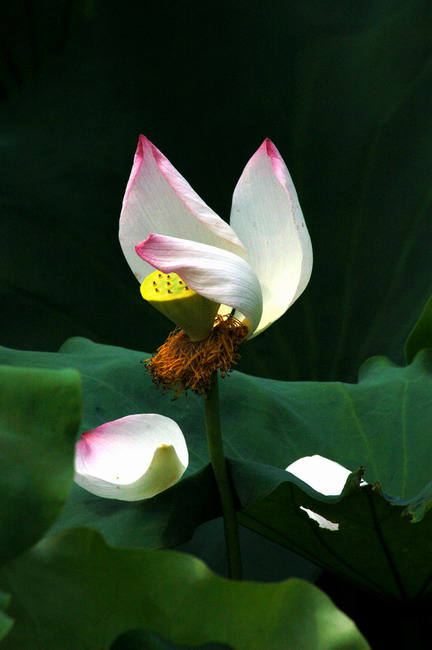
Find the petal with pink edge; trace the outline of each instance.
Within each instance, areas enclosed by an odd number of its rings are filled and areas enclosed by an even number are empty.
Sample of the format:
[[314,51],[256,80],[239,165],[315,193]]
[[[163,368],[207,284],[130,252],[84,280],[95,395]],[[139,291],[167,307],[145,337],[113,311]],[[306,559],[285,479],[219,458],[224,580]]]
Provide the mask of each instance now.
[[180,238],[189,239],[228,250],[246,258],[244,247],[231,227],[207,206],[187,182],[156,147],[148,139],[141,135],[139,140],[132,170],[125,194],[120,220],[119,238],[122,249],[128,263],[140,283],[152,270],[146,262],[135,255],[135,245],[146,238],[153,232]]
[[254,335],[258,334],[279,318],[302,293],[310,278],[312,267],[312,246],[298,200],[296,191],[286,165],[272,142],[267,139],[252,157],[245,168],[234,191],[230,223],[246,248],[248,255],[247,259],[259,278],[263,295],[263,312],[261,321]]
[[184,437],[178,425],[172,419],[156,414],[138,414],[128,416],[102,425],[95,429],[82,434],[81,440],[76,443],[75,458],[75,482],[91,493],[102,497],[127,501],[135,501],[149,498],[170,487],[180,479],[188,464],[188,451]]
[[213,301],[237,310],[247,319],[251,335],[260,321],[262,310],[262,297],[260,285],[257,276],[247,262],[233,253],[218,248],[193,241],[152,234],[147,239],[136,246],[136,251],[139,256],[155,268],[165,273],[175,272],[189,286],[199,294]]

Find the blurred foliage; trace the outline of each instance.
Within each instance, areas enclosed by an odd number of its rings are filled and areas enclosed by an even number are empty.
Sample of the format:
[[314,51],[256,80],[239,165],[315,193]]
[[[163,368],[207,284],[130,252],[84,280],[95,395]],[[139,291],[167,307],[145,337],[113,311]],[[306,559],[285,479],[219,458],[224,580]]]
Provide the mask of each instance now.
[[59,516],[72,484],[75,437],[82,417],[80,374],[73,370],[55,370],[19,368],[0,366],[0,492],[1,496],[0,517],[0,566],[37,542]]
[[427,348],[432,348],[432,296],[431,296],[425,306],[421,314],[419,319],[415,324],[407,339],[405,346],[405,355],[408,363],[412,362],[419,350]]
[[161,636],[151,632],[147,632],[138,629],[138,630],[129,631],[122,634],[118,637],[110,647],[110,650],[232,650],[232,647],[225,644],[212,643],[196,646],[189,646],[174,644],[164,640]]
[[[402,344],[431,292],[432,219],[431,210],[432,169],[430,97],[432,8],[429,0],[383,2],[348,0],[202,2],[139,3],[58,1],[8,3],[5,16],[13,34],[2,37],[12,65],[0,75],[6,91],[13,86],[16,91],[0,105],[1,200],[2,204],[0,289],[3,311],[2,343],[13,347],[54,350],[70,335],[87,336],[97,341],[139,349],[155,350],[169,331],[171,325],[141,300],[137,284],[123,259],[117,240],[118,217],[139,131],[144,133],[161,149],[198,192],[223,217],[228,219],[232,190],[246,162],[267,135],[277,144],[294,178],[314,246],[315,264],[311,283],[296,305],[269,330],[243,347],[242,371],[282,379],[355,380],[356,370],[367,356],[383,353],[398,363],[402,358]],[[15,66],[17,84],[10,79]]]
[[7,635],[11,628],[13,624],[13,620],[4,613],[3,609],[7,607],[11,599],[0,591],[0,641]]
[[[281,650],[285,648],[302,648],[306,650],[368,650],[369,646],[352,621],[336,608],[327,596],[313,585],[297,579],[267,584],[226,580],[215,575],[199,560],[185,554],[170,552],[159,553],[145,549],[115,549],[108,547],[97,532],[84,529],[75,529],[44,540],[33,550],[10,563],[2,572],[2,581],[12,595],[11,613],[16,619],[15,626],[3,642],[5,650],[51,648],[74,650],[107,648],[121,633],[141,627],[145,630],[153,631],[175,643],[196,646],[213,640],[238,650]],[[265,602],[271,602],[271,607],[262,608]]]

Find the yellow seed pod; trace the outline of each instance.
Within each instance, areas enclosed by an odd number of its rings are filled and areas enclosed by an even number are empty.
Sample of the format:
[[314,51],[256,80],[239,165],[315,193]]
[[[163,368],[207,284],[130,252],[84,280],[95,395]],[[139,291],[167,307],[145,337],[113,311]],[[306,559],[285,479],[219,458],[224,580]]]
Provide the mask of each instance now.
[[199,341],[208,337],[213,327],[214,321],[220,305],[201,296],[190,288],[174,273],[167,274],[156,271],[145,278],[140,287],[141,294],[144,299],[178,326],[186,332],[192,341]]

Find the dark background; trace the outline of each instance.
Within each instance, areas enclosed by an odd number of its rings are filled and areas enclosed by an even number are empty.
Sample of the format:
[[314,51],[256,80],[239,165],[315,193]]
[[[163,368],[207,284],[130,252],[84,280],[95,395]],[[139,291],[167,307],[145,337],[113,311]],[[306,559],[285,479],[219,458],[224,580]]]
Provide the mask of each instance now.
[[273,140],[286,161],[296,185],[314,247],[314,269],[311,282],[301,299],[268,331],[243,347],[242,371],[283,379],[355,380],[358,367],[369,355],[384,354],[400,363],[403,343],[431,291],[431,217],[432,163],[431,142],[432,7],[429,0],[365,0],[292,0],[116,2],[112,0],[22,0],[2,5],[0,20],[1,60],[0,156],[1,212],[1,344],[24,349],[56,350],[67,337],[81,335],[97,341],[149,351],[156,349],[171,325],[141,300],[138,286],[122,255],[117,238],[119,212],[139,132],[149,136],[213,209],[228,219],[233,188],[245,164],[266,136]]

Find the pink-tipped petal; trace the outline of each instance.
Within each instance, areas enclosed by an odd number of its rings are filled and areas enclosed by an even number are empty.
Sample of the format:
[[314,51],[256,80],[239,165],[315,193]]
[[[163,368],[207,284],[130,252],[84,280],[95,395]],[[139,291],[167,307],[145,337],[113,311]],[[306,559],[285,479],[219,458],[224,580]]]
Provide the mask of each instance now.
[[247,259],[259,278],[263,294],[263,312],[261,321],[255,333],[257,335],[283,314],[304,290],[310,278],[312,267],[312,249],[310,239],[292,180],[284,162],[273,143],[267,139],[252,157],[246,166],[234,191],[230,223],[246,248],[248,255]]
[[75,460],[75,482],[88,491],[100,497],[129,501],[135,501],[149,498],[171,486],[179,480],[188,465],[188,451],[184,437],[178,425],[169,418],[156,414],[141,414],[128,416],[105,424],[83,434],[81,440],[76,443]]
[[180,238],[189,239],[228,250],[246,258],[244,247],[231,227],[207,206],[187,182],[156,147],[145,136],[140,136],[132,170],[125,194],[120,220],[119,238],[122,249],[128,263],[140,283],[152,270],[146,262],[136,256],[134,246],[154,232]]
[[213,301],[237,310],[249,321],[249,328],[251,335],[261,319],[262,307],[262,297],[260,285],[256,275],[248,263],[238,256],[230,252],[211,246],[193,241],[169,237],[161,235],[151,234],[148,239],[136,246],[136,251],[139,256],[155,268],[165,273],[176,272],[184,282],[199,294]]

